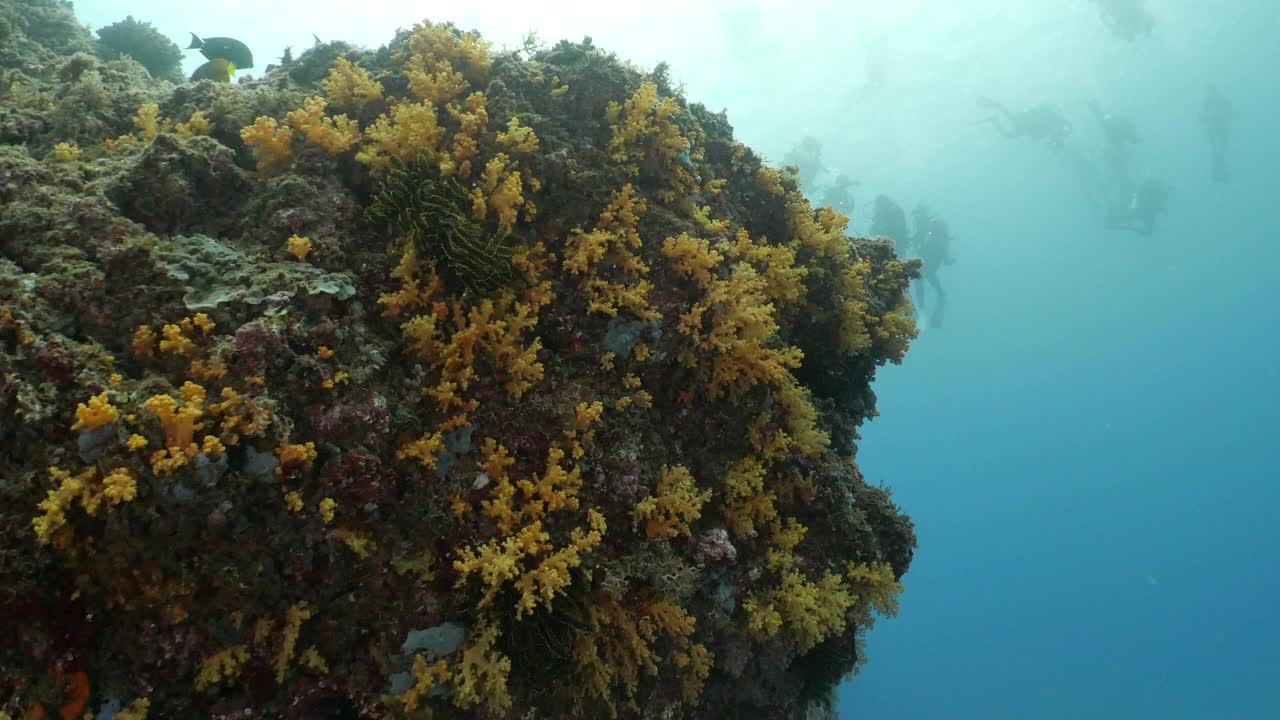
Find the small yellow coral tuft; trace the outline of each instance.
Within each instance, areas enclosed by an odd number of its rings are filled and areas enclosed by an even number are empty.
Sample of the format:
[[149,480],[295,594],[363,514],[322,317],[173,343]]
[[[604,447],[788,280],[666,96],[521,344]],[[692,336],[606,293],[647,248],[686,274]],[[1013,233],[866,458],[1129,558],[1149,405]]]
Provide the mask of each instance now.
[[80,148],[73,142],[62,142],[54,145],[53,150],[53,157],[59,162],[66,163],[75,162],[80,158],[81,152]]
[[134,500],[137,492],[136,482],[127,469],[117,468],[110,474],[103,478],[103,494],[110,504],[113,505]]
[[115,422],[118,416],[118,409],[108,401],[106,393],[104,392],[90,398],[88,403],[80,403],[76,409],[77,421],[71,426],[72,430],[94,431],[111,424]]
[[203,439],[201,447],[201,451],[206,455],[220,455],[225,453],[225,446],[218,437],[211,435],[206,435]]
[[662,466],[660,482],[654,495],[638,503],[634,512],[634,520],[637,527],[643,524],[647,538],[690,536],[690,524],[700,518],[701,507],[711,496],[711,489],[700,492],[696,482],[686,467],[677,465],[673,468]]
[[308,442],[301,444],[293,444],[282,446],[276,449],[276,453],[279,464],[275,471],[277,477],[283,476],[286,466],[297,464],[302,465],[304,470],[309,469],[317,456],[314,442]]
[[539,148],[539,140],[531,128],[521,125],[516,117],[512,117],[508,123],[507,130],[499,132],[496,139],[502,145],[511,153],[517,155],[533,155]]
[[428,469],[436,469],[439,454],[444,450],[443,438],[440,432],[425,434],[418,439],[406,445],[398,451],[397,458],[402,460],[407,459],[417,459],[422,466]]
[[500,233],[510,232],[516,221],[518,210],[525,202],[522,177],[505,153],[497,153],[486,165],[481,181],[471,192],[473,207],[473,216],[478,220],[483,220],[491,209],[496,214]]
[[198,136],[205,136],[209,134],[211,126],[203,111],[196,111],[191,114],[189,120],[185,123],[179,123],[174,126],[174,132],[185,138],[190,138]]
[[154,103],[146,103],[139,107],[133,119],[133,123],[144,141],[151,141],[161,132],[169,130],[170,121],[160,117],[158,105]]
[[146,720],[150,707],[150,701],[146,698],[140,698],[133,701],[126,707],[120,710],[112,716],[112,720]]
[[249,650],[247,645],[239,644],[227,648],[211,656],[205,660],[195,680],[195,689],[201,693],[225,680],[233,679],[239,675],[244,665],[249,660]]
[[325,497],[320,502],[318,508],[322,519],[326,524],[330,523],[334,520],[337,503],[333,498]]
[[280,651],[277,655],[274,663],[277,682],[282,684],[289,664],[294,654],[296,644],[299,637],[302,623],[312,617],[312,613],[308,608],[307,602],[301,601],[294,604],[286,611],[286,615]]
[[288,253],[292,255],[300,261],[305,261],[312,248],[312,243],[310,239],[304,236],[292,235],[287,241],[286,249]]

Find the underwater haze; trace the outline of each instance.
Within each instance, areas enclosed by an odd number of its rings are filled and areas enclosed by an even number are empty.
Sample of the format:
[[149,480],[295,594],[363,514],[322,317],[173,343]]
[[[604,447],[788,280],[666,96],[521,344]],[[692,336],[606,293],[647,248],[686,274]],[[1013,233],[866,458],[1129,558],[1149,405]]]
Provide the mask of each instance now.
[[[891,198],[907,212],[924,203],[949,228],[951,264],[938,269],[946,295],[945,323],[934,301],[921,309],[921,333],[902,365],[881,369],[874,385],[880,416],[863,427],[859,462],[869,482],[884,484],[915,522],[919,543],[897,619],[883,619],[869,636],[867,665],[839,691],[840,718],[1136,718],[1250,720],[1280,717],[1280,536],[1274,521],[1280,502],[1280,292],[1280,218],[1277,214],[1280,12],[1271,0],[1111,2],[1146,9],[1153,24],[1131,37],[1102,2],[1083,0],[937,0],[687,3],[220,2],[212,3],[76,2],[78,18],[95,29],[133,14],[185,47],[189,34],[235,37],[254,49],[257,74],[290,46],[298,53],[319,38],[375,47],[424,17],[479,31],[497,47],[518,45],[530,30],[547,43],[590,35],[597,45],[645,67],[665,61],[689,98],[726,111],[738,137],[776,166],[799,157],[816,205],[842,174],[852,181],[852,229],[871,231],[876,196]],[[1226,153],[1230,182],[1216,181],[1202,108],[1211,83],[1234,109]],[[1119,170],[1108,164],[1105,135],[1089,101],[1137,128]],[[1018,125],[1024,108],[1055,106],[1071,127],[1061,143]],[[1143,220],[1139,189],[1149,179],[1167,188],[1167,201]],[[204,61],[190,50],[186,73]]]

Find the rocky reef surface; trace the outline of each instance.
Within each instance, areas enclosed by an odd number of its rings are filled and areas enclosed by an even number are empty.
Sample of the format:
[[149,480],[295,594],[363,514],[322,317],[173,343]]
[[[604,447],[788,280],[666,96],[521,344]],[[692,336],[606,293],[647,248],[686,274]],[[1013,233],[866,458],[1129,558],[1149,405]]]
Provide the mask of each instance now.
[[896,258],[889,240],[850,237],[839,212],[809,206],[790,171],[771,169],[734,137],[726,118],[682,97],[662,67],[643,72],[586,41],[497,51],[476,34],[425,21],[373,51],[330,41],[235,83],[175,79],[171,43],[134,19],[95,39],[58,0],[17,0],[0,6],[0,478],[0,718],[715,717],[796,718],[829,715],[832,689],[862,661],[861,639],[877,615],[892,614],[915,544],[912,524],[882,489],[866,485],[854,461],[858,425],[875,414],[875,368],[901,359],[916,331],[904,292],[919,264]]

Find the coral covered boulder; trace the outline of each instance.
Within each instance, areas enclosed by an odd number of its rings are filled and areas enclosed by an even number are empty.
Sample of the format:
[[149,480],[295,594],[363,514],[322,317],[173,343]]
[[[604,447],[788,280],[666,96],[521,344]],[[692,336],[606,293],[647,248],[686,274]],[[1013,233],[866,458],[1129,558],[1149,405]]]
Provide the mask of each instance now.
[[[854,461],[857,426],[876,412],[869,387],[877,367],[901,360],[915,331],[904,292],[918,265],[895,258],[890,245],[848,236],[842,214],[808,204],[791,173],[766,167],[719,116],[673,92],[662,69],[646,74],[585,42],[496,54],[478,35],[424,21],[376,52],[324,44],[252,81],[172,85],[90,58],[60,73],[89,39],[60,2],[24,0],[5,14],[0,126],[14,142],[0,152],[0,619],[14,633],[0,648],[0,715],[121,717],[810,717],[830,710],[832,687],[862,662],[861,639],[877,615],[892,614],[915,546],[912,524],[883,490],[866,485]],[[41,105],[90,87],[99,99],[91,125],[49,118]]]

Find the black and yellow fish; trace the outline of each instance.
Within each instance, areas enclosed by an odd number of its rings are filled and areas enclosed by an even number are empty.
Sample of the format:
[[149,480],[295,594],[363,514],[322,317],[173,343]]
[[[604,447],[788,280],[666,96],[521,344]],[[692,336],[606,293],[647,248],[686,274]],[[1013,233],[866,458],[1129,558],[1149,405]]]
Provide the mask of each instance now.
[[190,80],[195,81],[206,79],[229,83],[236,69],[235,65],[228,60],[220,58],[216,58],[208,61],[199,66],[192,74]]
[[235,69],[248,69],[253,67],[253,58],[250,49],[242,42],[233,38],[217,37],[202,39],[191,32],[191,43],[187,49],[198,49],[209,61],[220,60],[225,60]]

